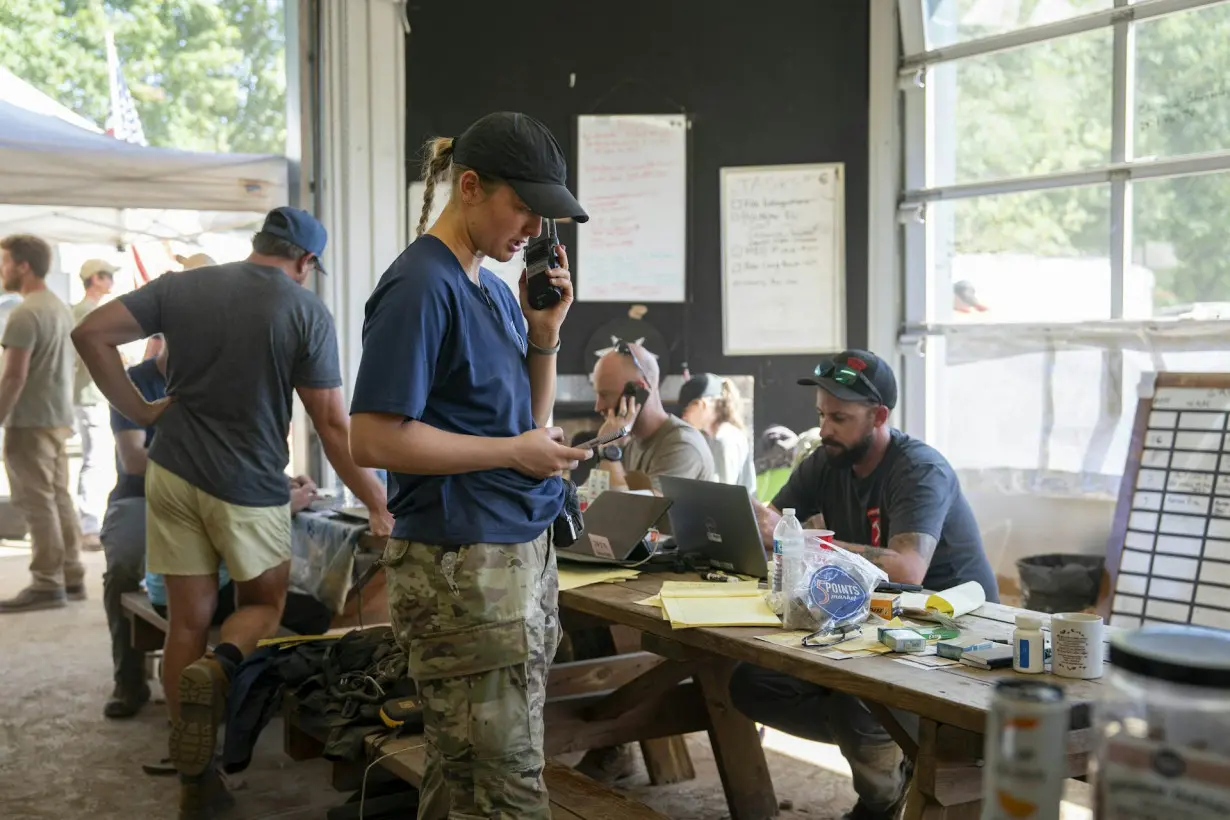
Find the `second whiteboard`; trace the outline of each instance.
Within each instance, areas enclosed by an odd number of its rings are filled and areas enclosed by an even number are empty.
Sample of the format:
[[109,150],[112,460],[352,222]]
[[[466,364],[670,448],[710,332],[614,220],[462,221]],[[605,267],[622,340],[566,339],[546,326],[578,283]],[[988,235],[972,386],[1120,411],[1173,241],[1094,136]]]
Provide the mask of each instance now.
[[721,173],[722,254],[724,355],[809,354],[843,350],[846,345],[844,222],[844,167],[841,163],[722,168]]

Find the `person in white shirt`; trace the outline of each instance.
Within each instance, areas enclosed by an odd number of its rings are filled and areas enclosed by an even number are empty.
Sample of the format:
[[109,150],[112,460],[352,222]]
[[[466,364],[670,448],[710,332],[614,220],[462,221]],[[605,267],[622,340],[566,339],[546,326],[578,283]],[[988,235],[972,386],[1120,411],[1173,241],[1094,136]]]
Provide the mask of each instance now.
[[756,482],[749,437],[743,419],[742,398],[731,380],[709,373],[694,376],[680,388],[679,399],[683,420],[705,433],[713,455],[718,483],[742,485],[755,494]]

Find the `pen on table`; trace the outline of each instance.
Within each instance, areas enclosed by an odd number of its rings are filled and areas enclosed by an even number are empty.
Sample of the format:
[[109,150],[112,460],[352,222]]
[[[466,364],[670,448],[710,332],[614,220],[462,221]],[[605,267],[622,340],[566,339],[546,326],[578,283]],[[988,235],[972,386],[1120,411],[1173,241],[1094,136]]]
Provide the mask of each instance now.
[[717,582],[738,582],[739,579],[720,572],[707,572],[702,574],[703,580]]

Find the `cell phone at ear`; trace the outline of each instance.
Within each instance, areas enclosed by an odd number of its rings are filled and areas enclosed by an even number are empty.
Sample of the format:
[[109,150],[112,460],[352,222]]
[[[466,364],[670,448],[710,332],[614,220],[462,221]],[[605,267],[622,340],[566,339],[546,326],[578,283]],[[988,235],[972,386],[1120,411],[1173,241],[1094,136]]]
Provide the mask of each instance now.
[[630,426],[625,425],[615,431],[575,446],[578,449],[588,449],[596,451],[597,449],[627,436],[630,434]]
[[648,389],[641,385],[633,381],[627,381],[622,392],[622,397],[627,397],[634,398],[638,406],[644,406],[648,399],[649,395]]
[[547,220],[540,235],[527,244],[525,254],[527,285],[527,300],[532,310],[543,310],[562,302],[562,290],[549,282],[548,270],[559,267],[558,248],[558,236],[554,220]]

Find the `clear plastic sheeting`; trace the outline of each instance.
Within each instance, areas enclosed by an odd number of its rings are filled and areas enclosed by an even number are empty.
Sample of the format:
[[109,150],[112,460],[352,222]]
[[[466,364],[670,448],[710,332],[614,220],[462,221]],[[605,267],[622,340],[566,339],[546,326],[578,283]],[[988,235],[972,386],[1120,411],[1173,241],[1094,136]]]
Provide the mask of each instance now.
[[931,415],[927,437],[958,470],[967,489],[977,492],[1115,498],[1126,460],[1142,375],[1151,372],[1230,372],[1230,321],[1155,320],[1142,322],[1106,321],[1075,325],[933,326],[913,335],[914,349],[925,353]]

